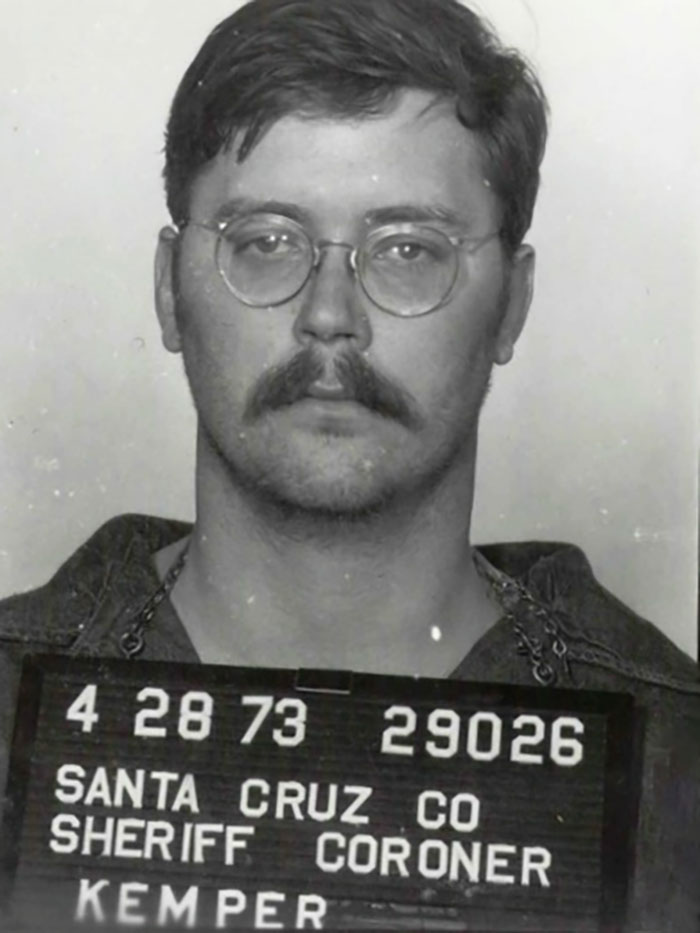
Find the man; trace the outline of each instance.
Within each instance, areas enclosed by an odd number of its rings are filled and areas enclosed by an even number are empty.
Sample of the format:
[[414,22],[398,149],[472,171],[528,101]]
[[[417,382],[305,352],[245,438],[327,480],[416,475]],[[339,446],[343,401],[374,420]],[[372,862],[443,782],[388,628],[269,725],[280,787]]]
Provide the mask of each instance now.
[[649,624],[635,617],[597,585],[582,554],[573,547],[541,543],[473,548],[470,530],[479,413],[494,365],[508,363],[530,307],[535,254],[523,241],[532,216],[546,134],[545,102],[540,86],[522,59],[504,49],[473,13],[451,0],[256,0],[216,27],[187,72],[174,99],[167,135],[165,178],[173,226],[161,231],[156,260],[156,301],[165,347],[182,355],[197,412],[197,515],[194,526],[129,515],[109,522],[41,590],[5,601],[1,617],[4,746],[11,729],[21,657],[30,650],[269,667],[315,667],[621,691],[632,694],[647,715],[643,787],[629,929],[696,931],[700,907],[696,884],[700,852],[700,685],[694,664]]

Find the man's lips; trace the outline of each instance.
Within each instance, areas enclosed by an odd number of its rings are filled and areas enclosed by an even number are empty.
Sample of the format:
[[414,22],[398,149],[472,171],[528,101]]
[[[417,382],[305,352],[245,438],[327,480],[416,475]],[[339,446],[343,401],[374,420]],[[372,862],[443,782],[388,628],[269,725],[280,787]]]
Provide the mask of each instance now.
[[318,403],[321,409],[329,402],[325,415],[332,414],[333,405],[337,405],[336,414],[346,413],[355,416],[359,407],[384,418],[394,420],[412,430],[419,428],[422,422],[418,409],[409,393],[394,384],[374,369],[358,352],[343,352],[329,360],[312,347],[308,347],[284,363],[270,369],[260,378],[249,394],[243,418],[249,423],[266,414],[305,401]]
[[329,382],[318,380],[307,388],[306,397],[324,401],[355,401],[355,393],[350,389],[344,386],[339,382],[335,381]]

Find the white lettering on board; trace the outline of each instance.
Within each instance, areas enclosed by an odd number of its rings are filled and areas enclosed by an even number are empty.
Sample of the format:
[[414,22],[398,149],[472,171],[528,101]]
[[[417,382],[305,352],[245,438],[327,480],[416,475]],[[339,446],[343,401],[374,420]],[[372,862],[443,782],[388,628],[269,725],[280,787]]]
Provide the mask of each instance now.
[[199,806],[194,776],[190,772],[182,775],[175,772],[155,771],[148,772],[144,769],[131,770],[121,767],[110,769],[104,766],[98,766],[90,778],[84,768],[78,764],[66,763],[57,768],[54,796],[65,805],[81,803],[86,806],[98,805],[105,807],[142,809],[148,802],[151,795],[155,795],[155,809],[177,812],[184,810],[194,814],[199,813]]

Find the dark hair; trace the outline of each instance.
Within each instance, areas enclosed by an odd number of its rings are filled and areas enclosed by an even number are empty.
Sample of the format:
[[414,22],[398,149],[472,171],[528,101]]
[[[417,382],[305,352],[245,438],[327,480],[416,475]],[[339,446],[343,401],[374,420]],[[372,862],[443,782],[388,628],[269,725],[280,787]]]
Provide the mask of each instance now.
[[519,245],[530,224],[539,182],[539,170],[547,134],[547,106],[542,88],[527,62],[516,52],[505,49],[481,18],[455,0],[254,0],[220,23],[211,33],[183,77],[174,99],[167,129],[164,173],[169,211],[177,224],[187,220],[190,186],[198,171],[241,131],[237,160],[243,161],[264,132],[281,117],[294,112],[312,115],[354,116],[382,114],[402,88],[419,88],[454,98],[458,120],[478,135],[491,185],[504,207],[502,239],[511,250]]

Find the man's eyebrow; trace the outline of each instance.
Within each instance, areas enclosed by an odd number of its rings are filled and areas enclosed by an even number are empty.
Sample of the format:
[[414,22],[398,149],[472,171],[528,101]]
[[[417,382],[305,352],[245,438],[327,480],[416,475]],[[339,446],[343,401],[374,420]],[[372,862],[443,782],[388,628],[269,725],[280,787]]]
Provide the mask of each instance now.
[[425,223],[436,222],[462,228],[466,227],[469,223],[468,218],[443,205],[426,205],[404,204],[378,208],[368,212],[365,216],[366,223],[373,225],[379,225],[397,223]]
[[[371,226],[398,223],[439,223],[460,228],[468,227],[469,221],[465,216],[444,205],[439,204],[429,205],[420,205],[407,203],[387,206],[370,210],[364,216],[365,222]],[[270,213],[288,217],[302,224],[312,222],[311,212],[295,203],[271,199],[262,200],[246,197],[237,197],[224,202],[216,212],[215,221],[225,221],[236,217],[259,213]]]
[[250,214],[265,213],[278,214],[292,219],[302,223],[310,219],[310,213],[297,204],[275,200],[259,200],[246,197],[239,197],[228,200],[220,206],[216,213],[215,221],[223,221]]

